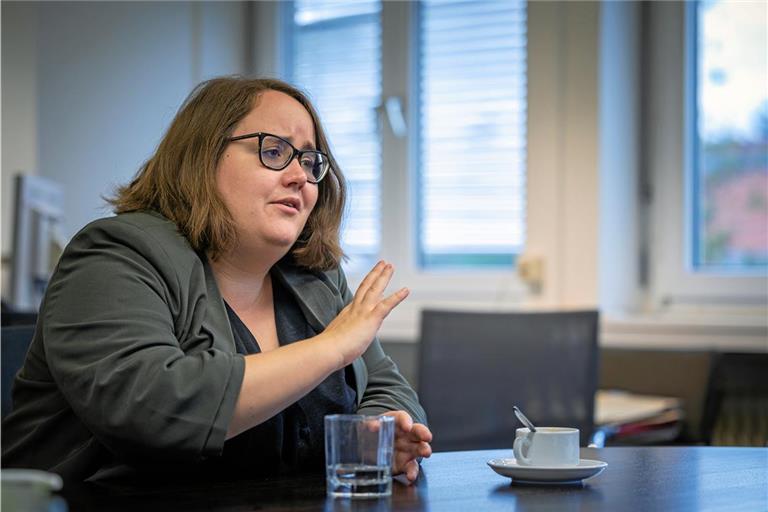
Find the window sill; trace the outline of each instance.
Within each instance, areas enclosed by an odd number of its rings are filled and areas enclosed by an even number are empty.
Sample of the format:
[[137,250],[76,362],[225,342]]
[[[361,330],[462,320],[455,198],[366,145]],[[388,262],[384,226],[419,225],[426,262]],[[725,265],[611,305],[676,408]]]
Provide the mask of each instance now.
[[[606,348],[648,349],[659,350],[706,350],[728,352],[768,353],[768,320],[764,314],[720,315],[694,318],[690,315],[646,314],[604,316],[601,321],[600,346]],[[401,304],[386,320],[379,334],[380,339],[390,342],[417,343],[419,338],[420,311],[426,307],[463,310],[480,309],[486,311],[520,310],[520,304],[499,304],[456,302],[426,303],[415,302]]]
[[717,314],[699,312],[696,316],[692,313],[653,313],[621,316],[615,315],[604,317],[601,323],[600,346],[612,348],[621,348],[675,350],[709,350],[727,352],[768,352],[768,320],[764,312],[746,311],[739,314],[722,312]]

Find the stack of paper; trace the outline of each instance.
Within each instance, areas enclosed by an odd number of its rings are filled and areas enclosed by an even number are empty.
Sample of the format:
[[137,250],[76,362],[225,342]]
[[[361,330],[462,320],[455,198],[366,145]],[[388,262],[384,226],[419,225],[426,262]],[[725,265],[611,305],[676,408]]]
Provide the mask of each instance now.
[[680,433],[684,416],[681,402],[678,398],[642,395],[616,390],[599,390],[596,395],[595,410],[595,426],[606,434],[608,444],[653,444],[673,441]]

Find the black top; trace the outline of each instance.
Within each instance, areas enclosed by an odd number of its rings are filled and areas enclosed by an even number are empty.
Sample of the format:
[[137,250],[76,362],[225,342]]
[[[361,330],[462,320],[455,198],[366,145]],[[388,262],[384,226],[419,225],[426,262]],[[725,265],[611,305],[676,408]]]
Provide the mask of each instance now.
[[[324,458],[324,415],[329,414],[353,414],[356,410],[356,394],[352,369],[348,366],[331,374],[308,394],[272,418],[226,442],[221,460],[216,462],[225,464],[228,470],[266,475],[297,473],[322,469]],[[279,279],[273,279],[273,300],[277,333],[280,346],[311,337],[317,334],[310,326],[290,292],[281,284]],[[261,352],[258,342],[253,335],[231,307],[225,303],[233,333],[237,352],[246,355]]]

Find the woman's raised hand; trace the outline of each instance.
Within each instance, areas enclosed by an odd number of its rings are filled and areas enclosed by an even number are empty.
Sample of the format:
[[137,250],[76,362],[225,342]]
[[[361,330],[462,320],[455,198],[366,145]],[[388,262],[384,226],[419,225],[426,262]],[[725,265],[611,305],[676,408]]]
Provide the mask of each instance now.
[[330,339],[334,348],[339,352],[342,359],[342,366],[346,366],[365,352],[378,331],[384,319],[389,313],[407,297],[409,292],[407,288],[402,288],[384,299],[383,293],[390,281],[394,271],[393,265],[380,260],[366,276],[361,283],[351,302],[347,305],[327,327],[321,336]]

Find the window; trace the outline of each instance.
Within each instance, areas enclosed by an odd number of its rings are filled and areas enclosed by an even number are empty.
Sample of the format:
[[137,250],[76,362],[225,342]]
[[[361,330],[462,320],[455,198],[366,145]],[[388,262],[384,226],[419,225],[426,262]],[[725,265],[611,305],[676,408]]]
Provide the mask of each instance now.
[[419,253],[421,266],[510,266],[523,248],[525,225],[526,69],[526,18],[525,2],[427,0],[420,3],[420,29],[419,102],[420,110]]
[[[765,262],[766,248],[765,228],[768,215],[760,203],[766,184],[766,136],[754,127],[765,107],[766,75],[766,38],[764,23],[766,8],[765,3],[699,2],[673,3],[660,2],[648,4],[650,17],[646,43],[648,47],[647,127],[648,161],[653,185],[650,286],[652,303],[660,308],[686,313],[704,308],[717,314],[757,312],[764,317],[768,286]],[[753,166],[762,157],[762,166]]]
[[[513,269],[515,258],[522,249],[525,233],[526,69],[526,4],[522,1],[479,1],[431,0],[413,3],[366,1],[298,0],[289,5],[288,78],[309,92],[328,130],[334,151],[350,184],[350,201],[344,233],[344,250],[352,257],[346,268],[352,273],[365,271],[381,253],[385,224],[399,220],[398,244],[408,244],[406,259],[422,270],[448,267]],[[396,45],[382,44],[384,17],[398,20],[396,29],[410,43],[404,46],[408,55],[394,54]],[[404,77],[402,91],[393,96],[384,87],[384,78]],[[406,27],[420,23],[417,37]],[[404,164],[406,180],[397,175]],[[404,218],[399,210],[410,212]]]
[[729,2],[721,0],[706,0],[698,3],[695,11],[696,49],[695,121],[691,127],[695,132],[692,174],[692,248],[693,266],[696,270],[708,272],[759,271],[768,268],[768,52],[766,33],[766,4],[759,2]]

